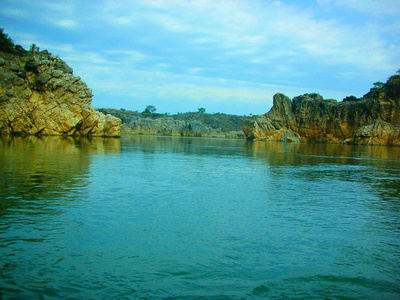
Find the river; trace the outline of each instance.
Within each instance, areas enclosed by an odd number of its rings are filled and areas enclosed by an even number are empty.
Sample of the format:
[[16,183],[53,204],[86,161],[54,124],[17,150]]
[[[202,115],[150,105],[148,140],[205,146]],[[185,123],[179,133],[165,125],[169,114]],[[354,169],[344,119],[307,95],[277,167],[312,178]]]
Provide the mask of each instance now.
[[0,137],[0,298],[8,299],[400,299],[400,148],[394,147],[280,143],[226,139],[136,136],[118,138]]

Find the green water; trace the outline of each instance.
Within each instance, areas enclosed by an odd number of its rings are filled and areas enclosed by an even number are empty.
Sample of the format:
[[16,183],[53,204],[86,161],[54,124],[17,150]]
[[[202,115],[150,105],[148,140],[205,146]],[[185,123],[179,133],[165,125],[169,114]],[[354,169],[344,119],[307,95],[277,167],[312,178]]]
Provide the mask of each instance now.
[[0,299],[400,299],[400,148],[339,145],[269,143],[237,140],[167,137],[124,136],[120,139],[79,139],[52,137],[38,138],[0,138]]

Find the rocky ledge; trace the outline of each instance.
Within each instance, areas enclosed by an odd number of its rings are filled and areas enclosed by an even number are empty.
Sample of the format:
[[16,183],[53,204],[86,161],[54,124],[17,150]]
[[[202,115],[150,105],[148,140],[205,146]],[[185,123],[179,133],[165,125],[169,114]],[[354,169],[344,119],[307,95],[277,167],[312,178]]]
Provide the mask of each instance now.
[[243,130],[247,138],[294,142],[306,141],[313,142],[326,142],[400,146],[400,75],[395,75],[390,77],[385,84],[381,83],[373,88],[365,95],[359,99],[351,96],[346,98],[341,102],[334,100],[325,100],[318,94],[306,94],[292,99],[278,92],[273,98],[273,106],[269,112],[261,116],[255,116],[250,120],[244,122]]
[[40,51],[33,44],[30,51],[26,51],[20,46],[0,47],[0,134],[29,135],[53,135],[102,136],[120,136],[121,120],[110,115],[105,115],[91,108],[92,92],[80,77],[73,76],[73,70],[63,61],[59,58],[46,51]]

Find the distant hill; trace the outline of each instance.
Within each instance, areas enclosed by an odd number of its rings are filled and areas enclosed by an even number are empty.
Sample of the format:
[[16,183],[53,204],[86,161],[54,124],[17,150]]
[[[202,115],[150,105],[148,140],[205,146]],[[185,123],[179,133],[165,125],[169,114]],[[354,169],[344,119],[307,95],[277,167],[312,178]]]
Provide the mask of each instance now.
[[100,108],[96,109],[106,115],[110,114],[122,120],[122,133],[139,134],[187,136],[209,137],[222,137],[245,138],[242,128],[243,121],[251,119],[249,117],[225,114],[221,113],[212,114],[206,113],[201,109],[197,112],[180,113],[173,115],[152,113],[148,111],[140,112],[121,109]]

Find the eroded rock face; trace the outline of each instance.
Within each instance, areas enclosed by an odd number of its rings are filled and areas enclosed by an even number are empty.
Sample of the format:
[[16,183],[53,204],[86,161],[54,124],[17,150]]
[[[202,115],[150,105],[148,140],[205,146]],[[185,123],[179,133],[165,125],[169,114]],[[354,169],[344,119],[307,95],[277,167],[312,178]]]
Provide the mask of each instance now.
[[45,51],[39,52],[37,47],[28,52],[19,47],[19,51],[9,52],[0,52],[0,134],[43,135],[78,135],[107,136],[120,136],[121,120],[109,115],[105,115],[91,108],[92,92],[80,78],[73,75],[72,69],[61,59]]
[[182,129],[185,125],[185,122],[176,120],[166,117],[168,118],[159,119],[155,120],[148,118],[139,118],[131,123],[128,128],[124,129],[126,133],[133,134],[156,135],[165,135],[180,136]]
[[400,146],[400,128],[386,122],[379,120],[374,120],[371,124],[361,127],[355,132],[354,137],[354,142],[357,144],[380,145],[387,145]]
[[122,132],[126,134],[154,135],[175,136],[198,137],[215,137],[238,138],[244,138],[243,132],[232,131],[228,133],[213,129],[196,120],[188,121],[174,119],[170,117],[163,117],[158,119],[142,118],[138,118],[130,123],[128,124],[123,124],[122,128]]
[[334,100],[325,100],[318,94],[307,94],[290,99],[286,96],[279,93],[274,96],[272,109],[266,114],[262,116],[256,116],[243,124],[243,130],[247,137],[253,139],[281,140],[293,141],[297,140],[319,142],[341,142],[363,144],[386,145],[400,145],[400,75],[394,75],[380,89],[374,88],[362,98],[355,101],[348,101],[338,102]]

